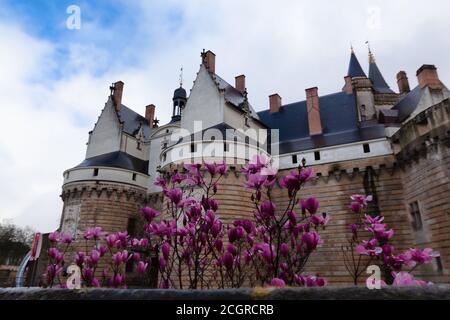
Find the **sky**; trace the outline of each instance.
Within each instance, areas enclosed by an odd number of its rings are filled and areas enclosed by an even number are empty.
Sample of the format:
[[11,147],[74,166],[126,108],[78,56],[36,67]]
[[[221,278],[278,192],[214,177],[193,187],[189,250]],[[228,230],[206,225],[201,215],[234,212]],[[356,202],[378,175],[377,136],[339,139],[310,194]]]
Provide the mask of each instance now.
[[173,90],[178,87],[180,68],[183,68],[184,87],[189,91],[199,69],[201,49],[212,50],[216,55],[216,73],[233,84],[236,75],[245,74],[250,102],[257,111],[267,108],[269,94],[279,93],[285,104],[305,99],[305,88],[318,86],[320,95],[341,91],[348,66],[351,43],[364,69],[368,69],[366,40],[370,43],[378,65],[392,89],[397,90],[395,76],[398,71],[406,70],[413,88],[417,84],[415,72],[423,64],[436,64],[442,82],[450,84],[450,22],[448,18],[449,0],[409,0],[377,1],[373,0],[309,1],[199,1],[105,0],[87,1],[64,0],[42,1],[0,0],[0,182],[0,219],[43,232],[53,231],[58,227],[62,210],[61,189],[63,172],[84,160],[88,133],[93,127],[107,99],[110,83],[120,80],[125,82],[123,104],[144,115],[145,106],[152,103],[157,106],[156,116],[163,123],[169,121],[172,110],[171,101]]

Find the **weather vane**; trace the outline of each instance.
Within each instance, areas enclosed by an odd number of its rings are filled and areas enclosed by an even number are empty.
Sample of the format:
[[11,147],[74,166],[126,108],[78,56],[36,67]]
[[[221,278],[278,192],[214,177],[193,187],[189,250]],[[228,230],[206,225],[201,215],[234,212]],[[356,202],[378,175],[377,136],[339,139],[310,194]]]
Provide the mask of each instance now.
[[180,87],[182,87],[183,81],[183,67],[181,67],[180,70],[180,78],[179,76]]

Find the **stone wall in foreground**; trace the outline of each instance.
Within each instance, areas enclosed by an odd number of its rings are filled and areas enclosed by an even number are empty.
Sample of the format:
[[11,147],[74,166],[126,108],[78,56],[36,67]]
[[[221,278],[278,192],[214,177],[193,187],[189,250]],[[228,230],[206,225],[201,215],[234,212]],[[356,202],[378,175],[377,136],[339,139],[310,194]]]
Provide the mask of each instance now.
[[179,290],[147,289],[93,289],[81,290],[25,288],[0,289],[0,300],[186,300],[196,301],[209,300],[281,300],[450,300],[450,285],[434,285],[423,287],[390,287],[377,290],[369,290],[363,286],[345,287],[301,288],[289,288],[279,289],[269,288],[210,290]]

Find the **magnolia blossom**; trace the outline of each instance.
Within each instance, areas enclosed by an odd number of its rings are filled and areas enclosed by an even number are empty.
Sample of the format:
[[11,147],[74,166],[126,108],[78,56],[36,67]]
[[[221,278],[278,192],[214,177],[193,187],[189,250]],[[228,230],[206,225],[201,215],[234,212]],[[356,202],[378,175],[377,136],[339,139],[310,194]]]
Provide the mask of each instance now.
[[440,254],[434,251],[430,248],[422,249],[424,250],[412,248],[405,252],[403,255],[409,266],[413,267],[417,264],[426,264],[430,263],[433,259],[434,258],[440,256]]
[[312,198],[305,199],[300,201],[301,207],[303,212],[307,211],[312,215],[316,213],[319,207],[319,201],[314,197],[310,197]]
[[286,285],[284,280],[279,278],[273,278],[271,281],[271,286],[277,287],[280,288],[284,288]]
[[84,236],[84,238],[89,240],[90,239],[98,240],[102,237],[103,233],[101,227],[92,227],[94,228],[89,228],[85,231]]
[[149,264],[142,261],[139,261],[138,264],[138,272],[142,274],[144,274],[146,272],[148,265]]
[[145,218],[148,223],[152,222],[154,218],[160,215],[160,213],[152,208],[148,207],[145,207],[141,209],[141,213],[144,218]]
[[397,273],[393,272],[394,281],[393,282],[393,286],[400,286],[398,287],[407,286],[424,286],[431,285],[432,283],[421,280],[415,279],[413,275],[407,272],[402,271]]
[[356,251],[358,254],[365,255],[374,256],[378,256],[382,253],[383,249],[382,248],[378,246],[378,242],[376,239],[372,239],[368,241],[362,241],[364,242],[356,247]]

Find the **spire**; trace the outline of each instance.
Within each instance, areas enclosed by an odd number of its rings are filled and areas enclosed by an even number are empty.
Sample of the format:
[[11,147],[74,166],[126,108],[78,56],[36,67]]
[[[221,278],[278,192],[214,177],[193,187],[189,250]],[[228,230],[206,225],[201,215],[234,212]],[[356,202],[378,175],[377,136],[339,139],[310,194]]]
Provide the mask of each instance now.
[[362,68],[354,52],[353,47],[352,45],[351,47],[351,54],[348,71],[348,76],[351,76],[352,78],[357,77],[367,77]]
[[180,84],[180,88],[182,88],[183,82],[183,67],[181,67],[180,72],[180,76],[179,80]]
[[386,82],[384,78],[375,61],[375,59],[374,55],[371,50],[369,42],[365,42],[368,46],[369,54],[369,77],[372,82],[374,90],[379,93],[394,93]]

